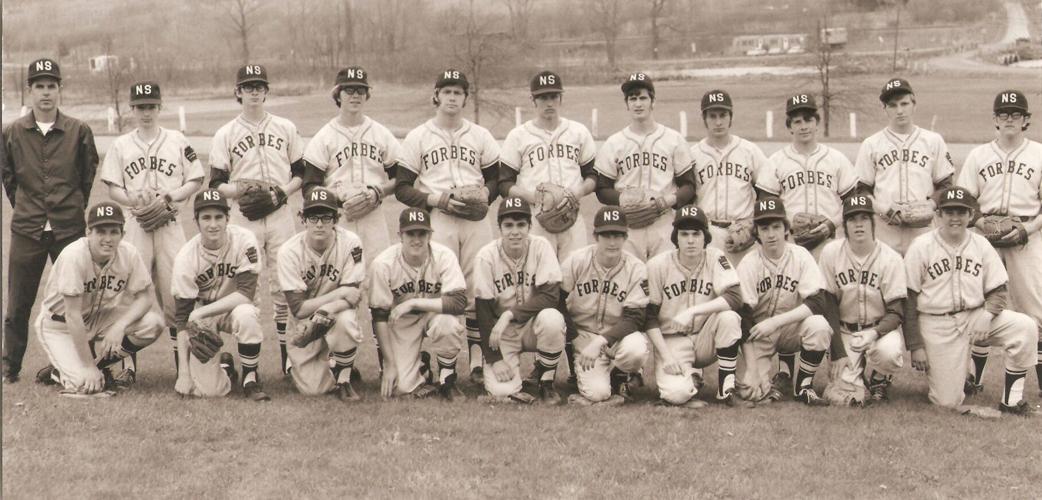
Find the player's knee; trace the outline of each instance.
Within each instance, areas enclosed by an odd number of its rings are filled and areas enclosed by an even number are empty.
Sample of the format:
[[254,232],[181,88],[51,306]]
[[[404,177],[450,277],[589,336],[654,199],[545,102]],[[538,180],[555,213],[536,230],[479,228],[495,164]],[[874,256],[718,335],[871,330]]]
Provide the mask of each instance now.
[[641,332],[635,332],[628,335],[621,340],[615,355],[615,367],[626,372],[635,372],[641,369],[647,359],[649,352],[647,339]]
[[563,316],[557,309],[545,309],[536,315],[534,330],[537,339],[538,349],[542,351],[552,352],[556,352],[560,351],[564,348],[566,324]]
[[428,324],[427,335],[431,343],[431,350],[439,355],[448,357],[456,355],[462,346],[462,341],[464,334],[464,329],[457,318],[451,315],[439,314],[433,317]]
[[868,353],[868,362],[878,370],[884,373],[892,373],[902,368],[904,364],[904,349],[901,339],[901,332],[895,330],[878,339],[873,347]]
[[353,309],[350,309],[339,312],[336,316],[336,321],[332,331],[342,334],[352,339],[354,343],[358,344],[363,341],[363,336],[357,319],[358,315],[357,311]]
[[737,312],[733,311],[723,311],[716,314],[718,327],[714,335],[714,343],[719,348],[730,346],[741,339],[741,318]]
[[821,351],[829,349],[832,334],[832,330],[824,316],[818,315],[814,315],[804,319],[805,332],[801,342],[801,346],[804,350],[813,351]]
[[696,395],[697,391],[691,376],[683,375],[667,375],[657,377],[659,393],[661,399],[672,404],[679,405],[684,404]]
[[258,344],[262,342],[263,336],[259,319],[259,311],[257,307],[252,304],[242,304],[235,307],[231,312],[231,317],[235,335],[240,343],[249,344]]
[[127,335],[139,346],[144,346],[153,343],[161,334],[165,328],[165,322],[161,314],[150,311],[139,320],[140,328]]

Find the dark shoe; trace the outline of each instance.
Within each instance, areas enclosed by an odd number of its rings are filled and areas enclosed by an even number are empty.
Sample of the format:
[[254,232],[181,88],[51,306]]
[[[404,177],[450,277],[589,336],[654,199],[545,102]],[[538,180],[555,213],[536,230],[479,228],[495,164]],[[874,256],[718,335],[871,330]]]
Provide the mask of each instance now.
[[427,383],[422,385],[413,392],[412,396],[417,399],[426,399],[434,396],[439,393],[439,387],[433,384]]
[[577,389],[578,386],[577,381],[577,377],[573,374],[572,374],[567,377],[566,382],[566,386],[571,389]]
[[45,385],[58,385],[60,382],[59,375],[56,369],[51,365],[47,365],[36,373],[35,379],[37,383]]
[[738,396],[735,391],[732,390],[722,398],[717,399],[728,407],[737,408],[755,408],[755,402],[743,399]]
[[964,394],[968,397],[974,396],[983,392],[984,388],[983,384],[976,384],[972,375],[968,375],[964,384]]
[[537,399],[532,395],[523,391],[519,391],[508,396],[508,400],[511,402],[521,404],[532,404]]
[[262,389],[259,383],[255,381],[251,381],[246,383],[243,388],[245,396],[252,401],[261,402],[266,402],[272,400]]
[[238,380],[238,374],[234,367],[234,361],[231,354],[226,352],[222,352],[219,357],[219,363],[221,367],[226,373],[230,381],[232,387],[236,387]]
[[431,362],[430,353],[423,351],[420,354],[421,365],[420,368],[420,374],[424,379],[426,384],[433,384],[433,373],[431,369]]
[[14,368],[8,364],[8,362],[4,359],[2,366],[2,383],[6,385],[16,383],[21,379],[19,374],[20,368]]
[[361,375],[359,370],[353,368],[349,376],[349,382],[352,384],[359,384],[363,383],[363,379]]
[[789,394],[793,394],[793,388],[791,376],[790,374],[783,372],[777,372],[772,380],[772,386],[783,395]]
[[539,397],[542,403],[550,405],[558,405],[561,401],[561,397],[555,388],[552,380],[548,380],[546,381],[540,381],[539,386]]
[[758,403],[765,404],[782,401],[784,398],[784,394],[775,387],[772,387],[763,398],[758,401]]
[[1029,417],[1036,417],[1040,415],[1036,408],[1025,400],[1022,400],[1015,405],[1009,406],[999,403],[999,412],[1020,416]]
[[462,398],[463,394],[456,388],[457,375],[453,373],[446,377],[446,380],[438,386],[438,391],[442,397],[444,399],[449,402],[453,402],[458,398]]
[[136,371],[128,368],[123,370],[120,374],[113,377],[112,382],[113,387],[117,390],[123,390],[130,389],[136,381]]
[[361,401],[362,399],[353,388],[351,382],[345,383],[337,384],[334,390],[337,398],[343,402],[354,402]]
[[870,395],[872,402],[877,403],[889,401],[888,391],[890,384],[890,380],[885,380],[881,381],[875,380],[870,382],[869,389]]
[[472,369],[470,373],[470,379],[474,384],[479,385],[484,385],[484,380],[483,367],[479,366]]
[[822,407],[829,406],[829,402],[826,400],[818,396],[813,388],[808,386],[803,388],[796,397],[795,399],[809,406]]
[[693,372],[691,375],[696,393],[700,392],[704,386],[704,380],[703,375],[697,372]]

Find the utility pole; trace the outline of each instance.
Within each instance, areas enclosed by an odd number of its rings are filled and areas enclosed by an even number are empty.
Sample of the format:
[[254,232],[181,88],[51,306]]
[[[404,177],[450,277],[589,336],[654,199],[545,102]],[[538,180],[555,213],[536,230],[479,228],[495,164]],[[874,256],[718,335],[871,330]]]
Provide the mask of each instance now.
[[893,51],[892,64],[892,73],[896,74],[897,64],[897,58],[900,24],[901,0],[896,0],[895,4],[897,11],[896,21],[895,26],[895,35]]

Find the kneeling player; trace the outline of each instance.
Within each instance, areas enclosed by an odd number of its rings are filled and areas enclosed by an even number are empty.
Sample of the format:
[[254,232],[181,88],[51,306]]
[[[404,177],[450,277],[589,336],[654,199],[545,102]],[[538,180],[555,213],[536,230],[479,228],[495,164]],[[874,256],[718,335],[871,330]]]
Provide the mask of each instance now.
[[529,203],[520,197],[508,197],[500,204],[498,218],[501,237],[480,249],[476,257],[474,283],[478,321],[485,361],[488,366],[484,380],[485,390],[493,397],[506,397],[522,403],[532,403],[533,396],[523,391],[520,370],[520,353],[536,352],[534,372],[526,383],[538,391],[539,396],[545,403],[556,404],[561,400],[553,385],[557,364],[564,346],[566,325],[564,318],[557,308],[561,278],[561,273],[553,245],[543,237],[530,235],[532,215]]
[[[405,208],[399,218],[399,234],[401,241],[380,253],[372,262],[369,301],[379,348],[383,357],[381,392],[385,398],[398,394],[411,394],[419,399],[439,394],[450,401],[461,395],[455,386],[457,379],[455,365],[464,337],[464,329],[456,316],[463,314],[466,306],[466,286],[461,268],[455,254],[447,247],[432,241],[431,215],[419,208]],[[434,385],[428,353],[422,351],[424,338],[428,339],[427,348],[435,354],[439,367],[438,384]]]
[[672,240],[677,249],[652,258],[647,265],[649,284],[649,304],[647,310],[647,331],[656,352],[656,379],[661,400],[668,404],[697,408],[705,406],[704,402],[694,398],[701,386],[701,377],[697,370],[719,361],[718,399],[732,405],[738,402],[734,396],[735,370],[741,336],[741,317],[735,312],[743,303],[737,274],[721,249],[707,247],[711,240],[706,214],[692,204],[677,211],[673,224]]
[[[278,257],[278,272],[281,290],[285,294],[290,311],[297,322],[297,332],[287,346],[287,354],[291,363],[290,375],[300,393],[311,395],[324,394],[333,390],[341,401],[356,401],[361,399],[350,384],[350,377],[358,346],[363,339],[357,320],[357,307],[361,292],[360,287],[365,275],[362,243],[357,235],[339,225],[338,199],[334,193],[322,187],[316,187],[306,193],[301,218],[306,230],[290,238],[280,249]],[[327,362],[330,352],[335,363],[331,371]]]
[[244,394],[253,401],[267,401],[271,398],[262,390],[257,373],[262,336],[257,307],[252,304],[261,267],[257,242],[252,232],[239,226],[228,224],[229,206],[226,198],[214,188],[197,193],[193,205],[195,218],[199,233],[184,245],[174,260],[172,290],[176,306],[175,321],[178,331],[178,348],[181,353],[192,353],[180,357],[175,391],[184,396],[218,397],[227,395],[238,380],[230,353],[224,353],[216,358],[222,344],[220,333],[231,333],[238,341]]
[[632,399],[632,389],[642,383],[639,373],[649,354],[647,338],[639,331],[645,324],[645,310],[648,303],[648,284],[645,264],[624,249],[628,233],[625,215],[617,205],[599,208],[594,221],[594,244],[573,252],[562,265],[562,280],[559,307],[567,322],[568,334],[576,349],[575,366],[579,393],[569,396],[569,403],[587,406],[595,403],[620,404]]
[[108,367],[154,342],[164,327],[163,317],[149,310],[154,306],[154,293],[151,289],[151,278],[137,250],[123,239],[124,216],[120,206],[111,202],[102,202],[90,208],[87,215],[88,235],[68,245],[57,258],[48,279],[44,300],[36,324],[38,335],[51,364],[38,374],[38,380],[45,383],[60,383],[64,388],[61,395],[73,397],[91,397],[112,396],[111,390],[121,386],[121,381],[112,378]]

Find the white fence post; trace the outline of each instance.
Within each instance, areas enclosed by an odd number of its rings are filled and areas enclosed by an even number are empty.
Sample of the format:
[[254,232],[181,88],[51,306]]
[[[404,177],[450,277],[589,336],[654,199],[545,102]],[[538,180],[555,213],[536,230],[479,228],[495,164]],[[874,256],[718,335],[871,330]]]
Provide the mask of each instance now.
[[598,112],[597,108],[593,108],[591,115],[591,133],[595,138],[598,137]]
[[687,116],[685,111],[679,111],[679,121],[680,133],[682,137],[687,138],[688,134],[688,127]]
[[180,131],[184,134],[187,128],[185,110],[184,106],[179,106],[178,111]]
[[849,118],[850,138],[857,138],[857,116],[855,112],[849,112]]
[[515,127],[521,126],[522,122],[522,112],[520,107],[515,107]]
[[110,133],[116,131],[115,123],[117,119],[115,109],[109,106],[107,114],[107,129]]
[[766,110],[765,125],[766,137],[769,139],[773,138],[773,112],[770,110]]

